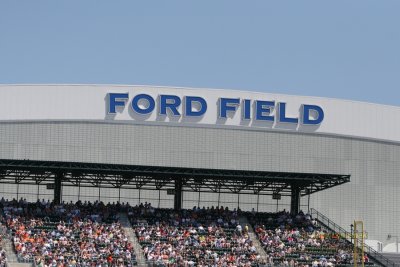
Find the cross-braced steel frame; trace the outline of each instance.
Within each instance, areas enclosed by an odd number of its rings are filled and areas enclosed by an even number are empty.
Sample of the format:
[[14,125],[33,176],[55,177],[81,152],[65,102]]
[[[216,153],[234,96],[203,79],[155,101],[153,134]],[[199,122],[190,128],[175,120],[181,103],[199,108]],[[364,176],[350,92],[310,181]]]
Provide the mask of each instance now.
[[50,184],[54,189],[54,200],[59,203],[61,199],[61,190],[63,186],[97,187],[110,188],[142,189],[153,190],[173,190],[175,195],[174,206],[178,209],[182,207],[182,191],[199,192],[204,192],[248,194],[291,196],[291,212],[298,212],[300,204],[300,197],[346,183],[350,181],[350,175],[336,174],[302,173],[237,170],[190,168],[151,166],[108,164],[44,161],[0,159],[0,183],[14,184]]

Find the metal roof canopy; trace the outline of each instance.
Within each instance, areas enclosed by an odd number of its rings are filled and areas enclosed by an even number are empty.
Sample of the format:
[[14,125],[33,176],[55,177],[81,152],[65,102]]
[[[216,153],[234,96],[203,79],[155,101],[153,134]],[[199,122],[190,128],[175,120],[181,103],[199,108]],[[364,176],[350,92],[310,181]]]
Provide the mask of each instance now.
[[56,177],[62,177],[61,182],[63,186],[127,188],[154,190],[176,189],[176,180],[182,181],[182,191],[230,193],[271,195],[278,194],[282,196],[291,196],[293,186],[299,188],[301,197],[303,196],[346,183],[350,181],[350,175],[334,174],[302,173],[258,171],[212,169],[169,167],[89,163],[21,160],[14,160],[0,159],[0,183],[38,184],[49,183],[54,183]]

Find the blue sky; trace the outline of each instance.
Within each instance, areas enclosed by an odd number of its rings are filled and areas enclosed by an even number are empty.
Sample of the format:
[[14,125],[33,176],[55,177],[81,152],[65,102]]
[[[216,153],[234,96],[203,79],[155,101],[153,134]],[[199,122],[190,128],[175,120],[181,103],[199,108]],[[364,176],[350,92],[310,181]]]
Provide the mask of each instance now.
[[221,88],[332,97],[350,99],[396,105],[400,105],[400,1],[237,1],[98,1],[12,1],[0,0],[0,83],[139,84]]

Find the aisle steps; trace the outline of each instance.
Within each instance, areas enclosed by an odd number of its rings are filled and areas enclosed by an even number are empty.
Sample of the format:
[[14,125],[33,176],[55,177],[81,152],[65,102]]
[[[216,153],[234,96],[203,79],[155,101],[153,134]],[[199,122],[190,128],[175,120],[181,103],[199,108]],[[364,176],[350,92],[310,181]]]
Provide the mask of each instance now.
[[118,214],[119,218],[119,221],[124,229],[124,230],[128,237],[129,241],[133,244],[137,262],[138,266],[141,267],[147,266],[145,257],[140,244],[134,232],[131,224],[128,218],[126,213],[120,213]]
[[17,263],[18,261],[17,256],[14,250],[12,241],[12,237],[9,233],[7,229],[4,225],[1,225],[0,228],[0,233],[2,237],[2,241],[1,244],[5,251],[6,251],[6,255],[9,263]]
[[258,254],[260,255],[261,259],[268,259],[268,256],[266,252],[262,246],[252,226],[248,221],[248,219],[244,216],[243,216],[239,218],[239,222],[242,227],[242,229],[245,229],[246,224],[248,227],[248,234],[250,239],[253,243],[256,248]]

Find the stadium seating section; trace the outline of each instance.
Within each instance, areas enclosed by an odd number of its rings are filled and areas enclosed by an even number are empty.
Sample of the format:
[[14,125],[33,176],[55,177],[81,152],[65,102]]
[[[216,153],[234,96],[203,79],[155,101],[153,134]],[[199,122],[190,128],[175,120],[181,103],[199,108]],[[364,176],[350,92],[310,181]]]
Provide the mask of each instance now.
[[221,209],[199,210],[184,210],[176,212],[171,210],[159,209],[154,209],[149,206],[130,209],[129,214],[136,233],[142,246],[147,259],[153,261],[158,265],[175,263],[179,266],[218,266],[222,264],[231,264],[244,266],[257,261],[257,254],[256,249],[249,238],[247,232],[238,227],[238,212]]
[[[279,213],[251,213],[246,215],[253,226],[260,242],[269,256],[268,262],[271,264],[281,264],[287,266],[299,265],[318,266],[353,266],[352,246],[344,240],[340,239],[338,235],[332,234],[322,230],[311,216],[301,212],[295,216],[291,216],[285,212]],[[368,263],[368,257],[364,258]]]
[[28,203],[24,201],[14,201],[10,202],[3,202],[3,221],[12,232],[15,250],[19,259],[24,262],[35,261],[37,266],[132,266],[136,264],[135,255],[132,246],[118,221],[117,214],[117,207],[110,205],[105,206],[101,203],[82,203],[58,205],[48,202]]
[[[118,220],[118,213],[127,214],[142,250],[136,253],[143,253],[149,266],[198,266],[203,267],[210,266],[333,266],[344,267],[353,265],[352,247],[348,242],[322,229],[310,215],[301,213],[293,216],[284,211],[279,213],[267,213],[245,212],[223,208],[194,208],[190,210],[157,209],[146,203],[133,207],[123,204],[84,203],[80,202],[57,205],[44,200],[31,203],[21,200],[6,201],[2,199],[0,204],[2,211],[1,223],[6,226],[11,235],[14,248],[19,260],[23,262],[34,262],[36,266],[70,266],[74,267],[133,266],[137,264],[133,243]],[[6,252],[0,248],[0,267],[6,266]],[[366,265],[373,265],[365,256]],[[250,237],[254,231],[255,237]]]

